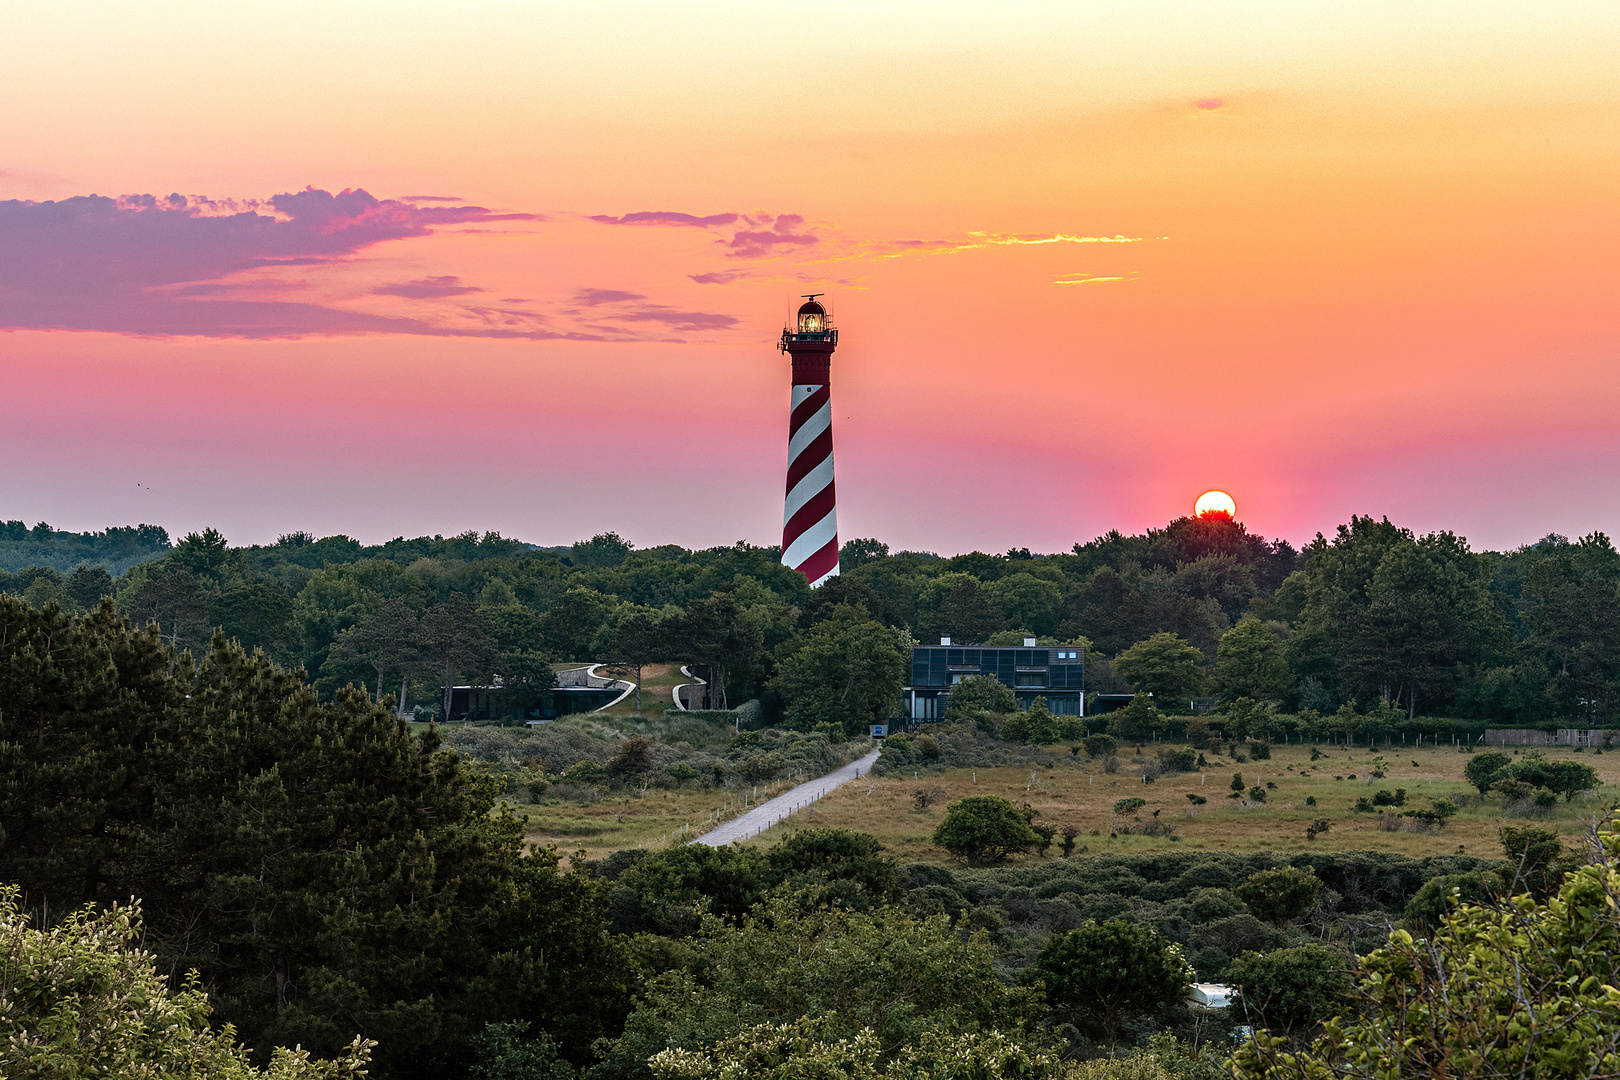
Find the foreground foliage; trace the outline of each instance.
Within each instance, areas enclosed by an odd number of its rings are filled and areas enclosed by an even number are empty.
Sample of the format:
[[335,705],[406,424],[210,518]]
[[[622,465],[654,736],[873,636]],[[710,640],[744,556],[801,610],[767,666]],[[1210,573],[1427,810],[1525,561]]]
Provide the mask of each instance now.
[[1153,930],[1120,918],[1099,923],[1093,922],[1052,938],[1023,977],[1025,982],[1042,986],[1050,1003],[1100,1033],[1111,1049],[1117,1039],[1121,1022],[1129,1014],[1162,1010],[1185,999],[1194,973],[1177,946]]
[[603,890],[582,875],[560,873],[555,854],[523,855],[521,823],[495,809],[493,784],[353,690],[323,704],[299,677],[218,638],[199,664],[120,619],[105,605],[81,621],[0,595],[0,879],[20,885],[30,908],[56,912],[141,898],[149,913],[143,940],[164,972],[196,970],[218,1014],[265,1056],[271,1047],[301,1045],[319,1054],[340,1055],[358,1033],[377,1040],[376,1076],[440,1075],[468,1060],[468,1039],[491,1021],[524,1018],[542,1023],[583,1060],[593,1039],[614,1033],[628,1010],[632,976],[628,953],[605,931]]
[[809,1017],[790,1024],[755,1026],[702,1051],[674,1049],[660,1051],[649,1062],[656,1080],[877,1080],[1032,1080],[1060,1074],[1056,1058],[1000,1032],[972,1033],[929,1031],[890,1060],[884,1062],[881,1041],[869,1028],[844,1038],[831,1035],[823,1021]]
[[1232,1064],[1237,1078],[1324,1080],[1331,1077],[1397,1078],[1606,1077],[1620,1073],[1620,989],[1616,989],[1620,938],[1620,818],[1601,834],[1601,858],[1570,873],[1556,895],[1543,902],[1522,893],[1497,908],[1459,903],[1428,939],[1397,929],[1384,947],[1364,958],[1354,1012],[1327,1022],[1321,1035],[1304,1050],[1290,1053],[1282,1037],[1264,1031],[1239,1049]]
[[0,1075],[33,1077],[42,1080],[76,1080],[81,1077],[115,1077],[130,1080],[168,1076],[196,1076],[219,1080],[325,1080],[364,1075],[372,1044],[357,1037],[332,1061],[315,1061],[304,1051],[277,1047],[264,1071],[254,1068],[230,1024],[213,1031],[207,1023],[211,1008],[193,976],[174,994],[154,968],[152,955],[130,948],[141,934],[139,907],[114,907],[104,911],[82,910],[47,931],[32,928],[18,906],[15,886],[0,889]]
[[747,1028],[819,1016],[822,1032],[832,1038],[854,1038],[866,1031],[885,1060],[939,1032],[962,1034],[1015,1030],[1038,1015],[1039,996],[1029,990],[1004,986],[993,968],[995,952],[985,933],[962,934],[945,915],[918,919],[892,907],[868,913],[824,907],[808,911],[798,897],[781,890],[736,923],[706,915],[700,937],[685,950],[671,950],[658,941],[641,940],[651,971],[665,971],[648,979],[638,1008],[593,1075],[622,1077],[645,1076],[649,1057],[666,1048],[696,1049],[732,1037]]

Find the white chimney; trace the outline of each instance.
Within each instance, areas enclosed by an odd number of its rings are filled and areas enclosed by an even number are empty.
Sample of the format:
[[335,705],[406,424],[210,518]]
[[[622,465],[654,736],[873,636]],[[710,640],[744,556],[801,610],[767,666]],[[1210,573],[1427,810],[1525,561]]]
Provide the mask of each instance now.
[[1037,637],[1023,637],[1023,643],[1025,647],[1035,647],[1037,643]]
[[940,639],[940,646],[951,646],[951,638],[948,636],[942,636]]

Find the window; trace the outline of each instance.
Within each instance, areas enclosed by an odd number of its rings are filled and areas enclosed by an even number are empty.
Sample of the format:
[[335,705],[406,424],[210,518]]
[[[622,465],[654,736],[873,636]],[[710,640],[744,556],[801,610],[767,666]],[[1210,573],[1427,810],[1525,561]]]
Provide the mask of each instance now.
[[1047,682],[1046,674],[1040,673],[1018,673],[1016,681],[1018,686],[1023,687],[1044,687]]

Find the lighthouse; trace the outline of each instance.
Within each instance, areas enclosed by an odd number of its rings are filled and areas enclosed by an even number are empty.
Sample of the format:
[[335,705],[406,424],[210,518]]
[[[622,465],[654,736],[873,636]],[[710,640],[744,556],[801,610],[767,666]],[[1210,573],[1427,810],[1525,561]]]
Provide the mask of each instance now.
[[839,573],[830,393],[830,361],[838,336],[816,294],[809,294],[799,308],[793,325],[784,329],[779,347],[792,361],[791,411],[782,550],[782,563],[804,574],[811,587],[818,586]]

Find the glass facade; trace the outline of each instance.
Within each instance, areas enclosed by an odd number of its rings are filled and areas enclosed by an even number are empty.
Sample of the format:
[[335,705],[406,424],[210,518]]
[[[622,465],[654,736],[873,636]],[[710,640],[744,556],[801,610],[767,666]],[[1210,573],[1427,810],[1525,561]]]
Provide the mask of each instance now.
[[906,690],[906,711],[915,721],[942,720],[952,685],[974,675],[993,677],[1015,691],[1021,707],[1027,709],[1037,697],[1044,697],[1051,712],[1061,715],[1083,715],[1084,687],[1083,650],[1077,648],[956,646],[920,646],[913,650],[910,685]]

